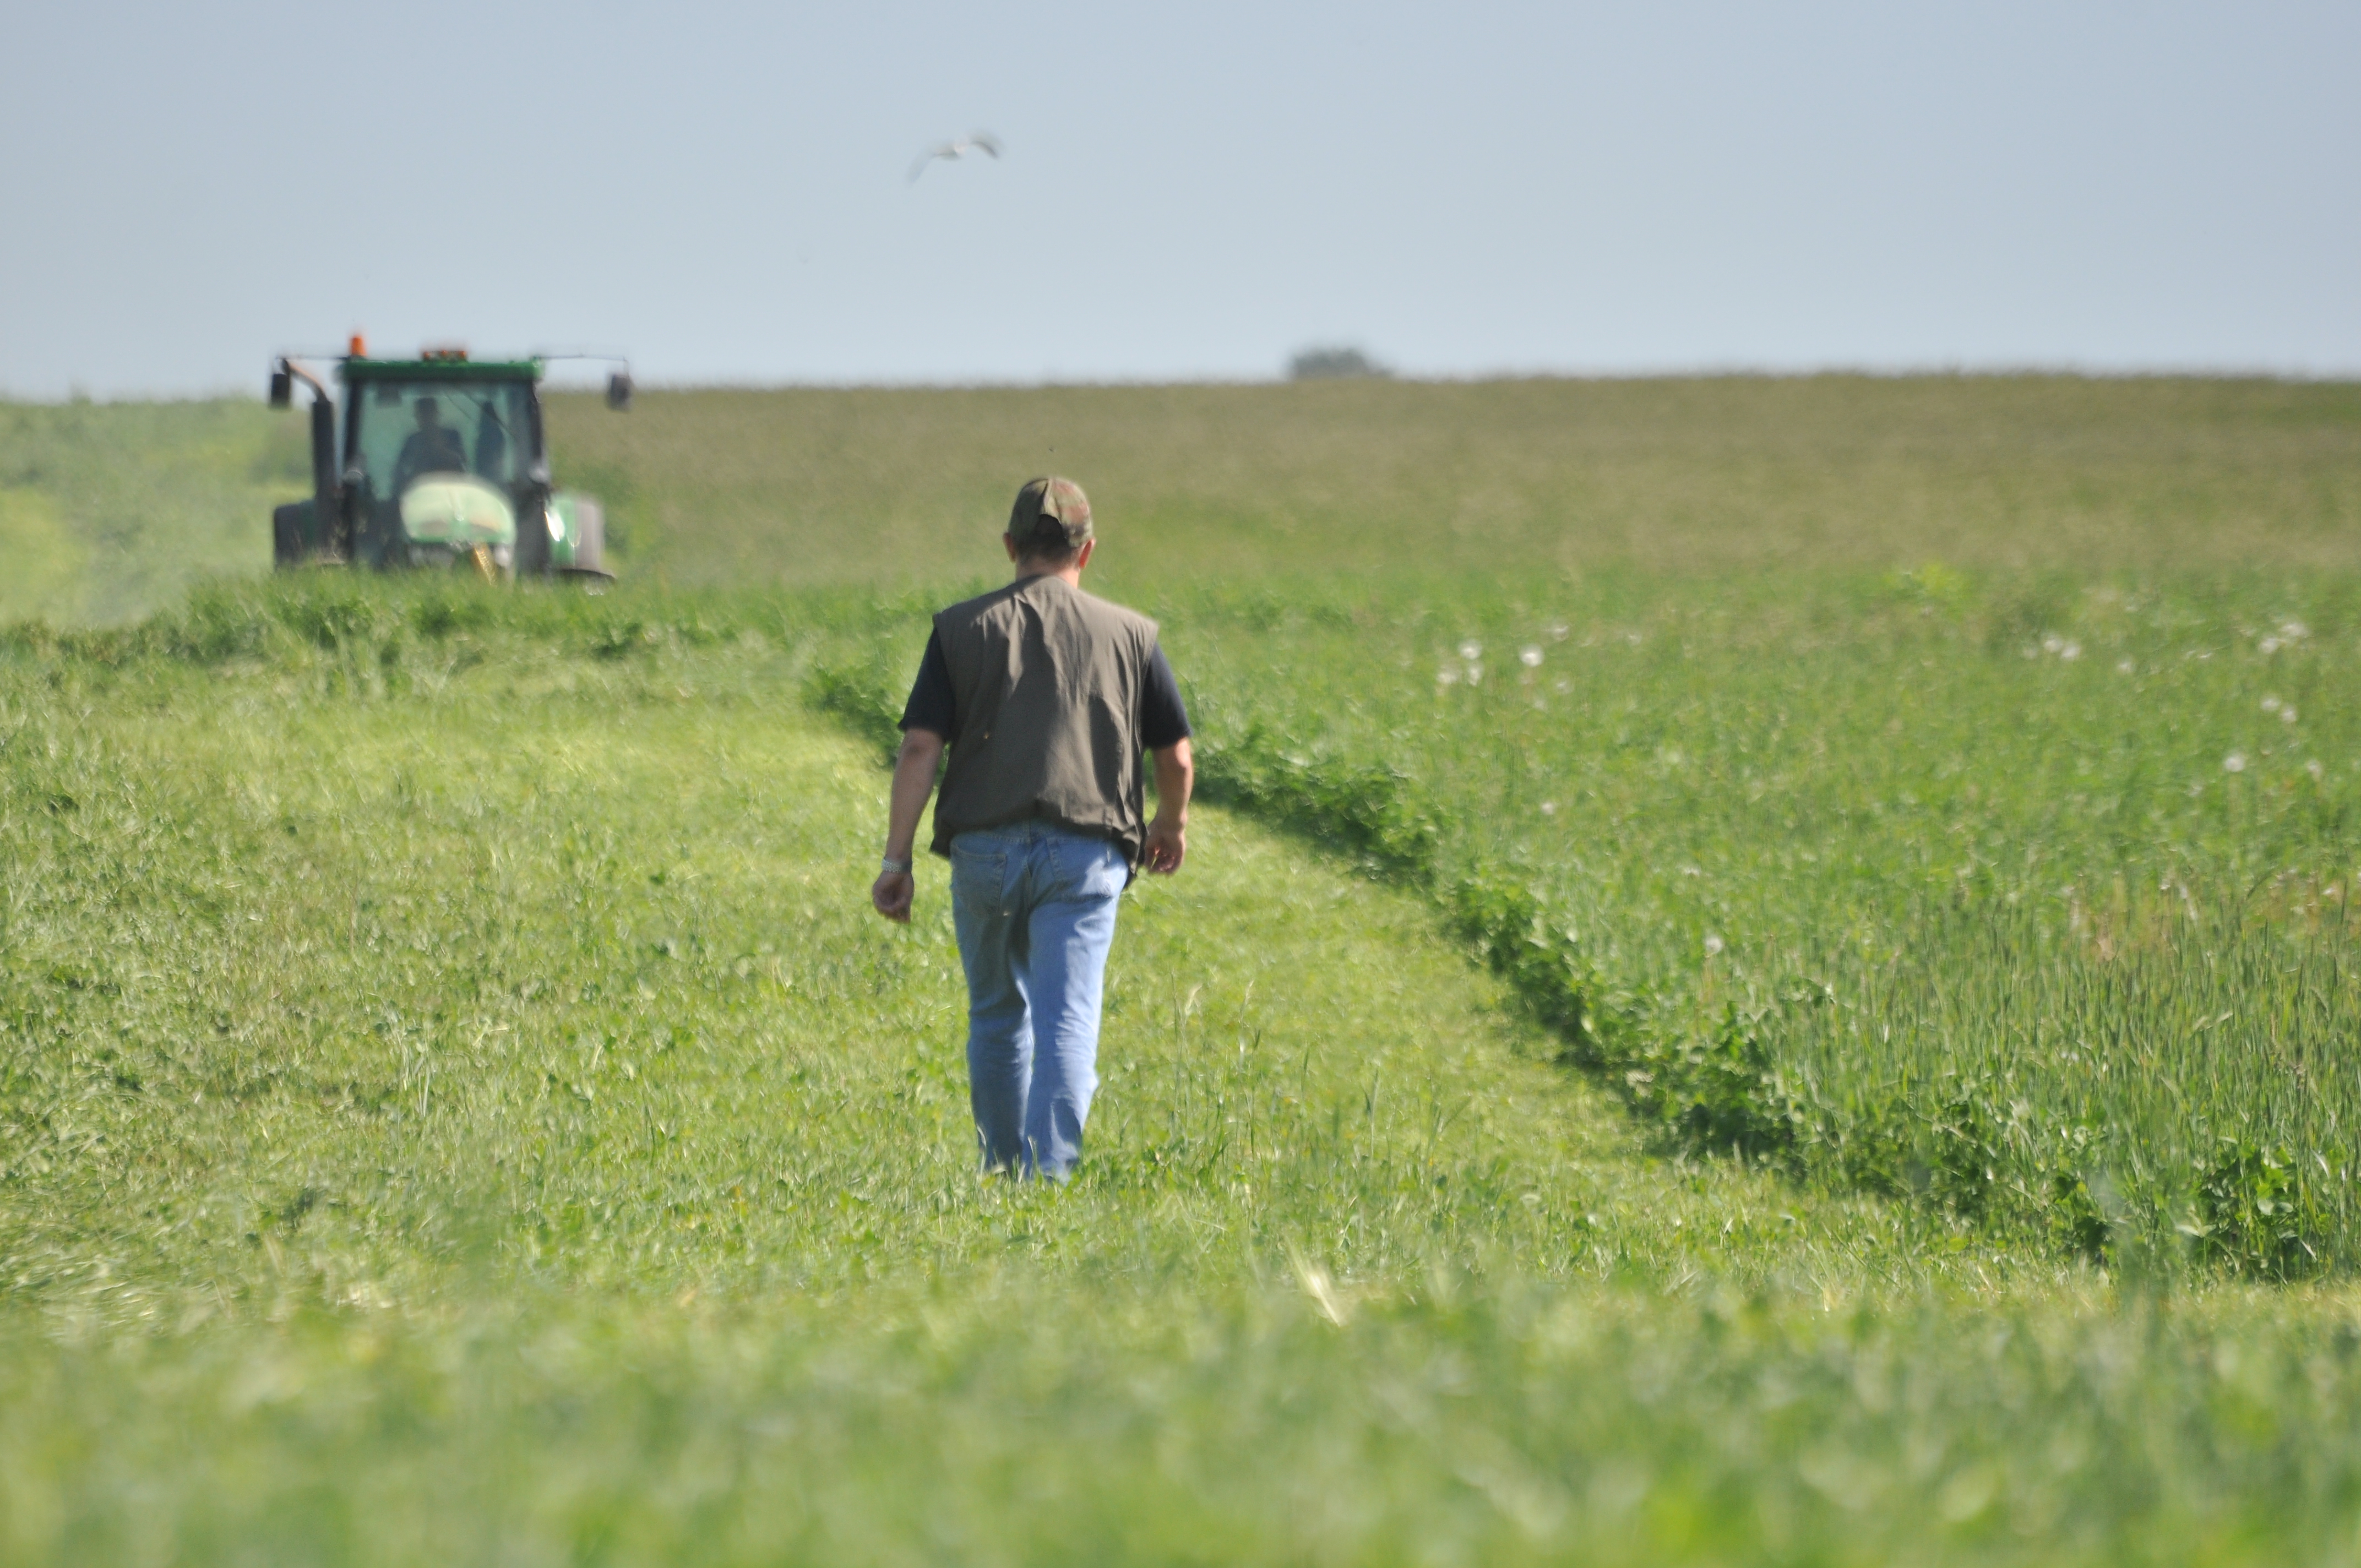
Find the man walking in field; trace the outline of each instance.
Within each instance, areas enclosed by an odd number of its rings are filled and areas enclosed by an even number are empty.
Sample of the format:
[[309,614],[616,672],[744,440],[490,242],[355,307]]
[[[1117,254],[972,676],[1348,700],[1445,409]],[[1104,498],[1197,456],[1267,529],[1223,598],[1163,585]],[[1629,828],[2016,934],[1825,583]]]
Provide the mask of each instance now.
[[[1095,545],[1088,501],[1077,484],[1053,476],[1021,488],[1003,543],[1017,572],[1011,585],[939,613],[904,715],[883,870],[872,891],[877,912],[900,923],[911,917],[914,837],[948,745],[930,849],[950,860],[953,918],[970,995],[969,1064],[972,1109],[985,1168],[1063,1180],[1077,1162],[1095,1077],[1103,978],[1121,894],[1137,870],[1170,874],[1181,866],[1193,773],[1186,710],[1152,621],[1080,589]],[[1142,752],[1153,756],[1159,805],[1154,821],[1144,821]]]

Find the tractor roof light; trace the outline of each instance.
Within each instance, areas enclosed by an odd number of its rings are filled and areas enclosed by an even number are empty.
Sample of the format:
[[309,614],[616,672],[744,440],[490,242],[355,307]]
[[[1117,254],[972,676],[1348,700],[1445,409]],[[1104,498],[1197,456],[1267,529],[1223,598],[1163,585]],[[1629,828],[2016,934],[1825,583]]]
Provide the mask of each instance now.
[[366,357],[366,345],[364,335],[357,331],[351,334],[349,342],[349,356],[357,359]]
[[459,345],[422,348],[420,356],[423,362],[467,363],[468,356],[467,350]]

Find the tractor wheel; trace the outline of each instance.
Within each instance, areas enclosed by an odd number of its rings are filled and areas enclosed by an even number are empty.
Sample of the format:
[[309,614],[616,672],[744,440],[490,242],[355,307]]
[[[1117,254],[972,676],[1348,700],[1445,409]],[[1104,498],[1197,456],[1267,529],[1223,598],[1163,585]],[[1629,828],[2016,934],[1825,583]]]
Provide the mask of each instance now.
[[311,553],[306,546],[304,525],[313,507],[310,502],[297,502],[278,507],[273,510],[272,526],[275,567],[284,569],[301,565]]

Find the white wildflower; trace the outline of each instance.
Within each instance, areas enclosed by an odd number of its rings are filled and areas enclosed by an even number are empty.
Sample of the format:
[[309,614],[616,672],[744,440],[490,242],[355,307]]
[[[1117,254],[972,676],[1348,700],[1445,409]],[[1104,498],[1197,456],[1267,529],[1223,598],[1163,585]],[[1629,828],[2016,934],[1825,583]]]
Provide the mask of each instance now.
[[1464,678],[1470,686],[1480,684],[1483,676],[1483,668],[1481,664],[1471,663],[1466,666]]
[[2064,661],[2073,661],[2080,657],[2081,650],[2078,641],[2070,640],[2063,642],[2059,649],[2059,657]]
[[2134,660],[2126,658],[2118,663],[2116,668],[2119,673],[2126,674],[2135,674],[2136,666]]
[[2306,773],[2317,783],[2323,779],[2325,772],[2323,764],[2318,759],[2307,760],[2304,765]]
[[2248,758],[2241,751],[2234,751],[2225,756],[2222,764],[2224,771],[2233,773],[2242,773],[2246,768]]
[[2275,713],[2280,710],[2282,701],[2275,696],[2267,696],[2261,699],[2260,706],[2263,712]]
[[2048,633],[2042,638],[2040,645],[2043,651],[2054,654],[2060,653],[2066,645],[2064,639],[2055,633]]
[[2300,641],[2309,636],[2308,629],[2301,621],[2291,619],[2282,623],[2279,634],[2287,643]]
[[1570,634],[1570,626],[1564,620],[1552,622],[1548,631],[1554,641],[1565,641]]
[[2282,723],[2292,724],[2297,721],[2298,715],[2297,710],[2292,704],[2282,706],[2279,712],[2279,716]]
[[1521,663],[1528,668],[1537,668],[1543,661],[1543,652],[1538,645],[1528,645],[1521,651],[1519,656]]
[[1704,950],[1708,957],[1718,955],[1724,950],[1724,942],[1719,935],[1708,933],[1704,939]]
[[1439,685],[1446,687],[1458,684],[1461,677],[1459,672],[1455,667],[1445,665],[1437,670],[1436,679]]
[[2267,656],[2276,653],[2282,644],[2277,637],[2266,636],[2257,644],[2258,651]]
[[1545,801],[1541,804],[1540,810],[1545,816],[1554,816],[1557,810],[1557,804],[1554,801]]
[[1560,695],[1567,695],[1573,691],[1573,684],[1569,678],[1560,678],[1554,685],[1553,689]]
[[1461,641],[1457,650],[1459,657],[1464,661],[1472,663],[1480,659],[1483,650],[1479,642],[1472,639]]

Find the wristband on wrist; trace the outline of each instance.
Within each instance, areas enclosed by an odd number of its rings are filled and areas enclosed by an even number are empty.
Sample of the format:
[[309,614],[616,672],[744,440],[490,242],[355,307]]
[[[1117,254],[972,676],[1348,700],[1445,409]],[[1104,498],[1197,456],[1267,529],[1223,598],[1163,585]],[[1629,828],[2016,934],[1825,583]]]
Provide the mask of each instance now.
[[911,872],[913,863],[911,860],[906,859],[899,860],[888,856],[882,859],[882,869],[885,873],[907,874]]

